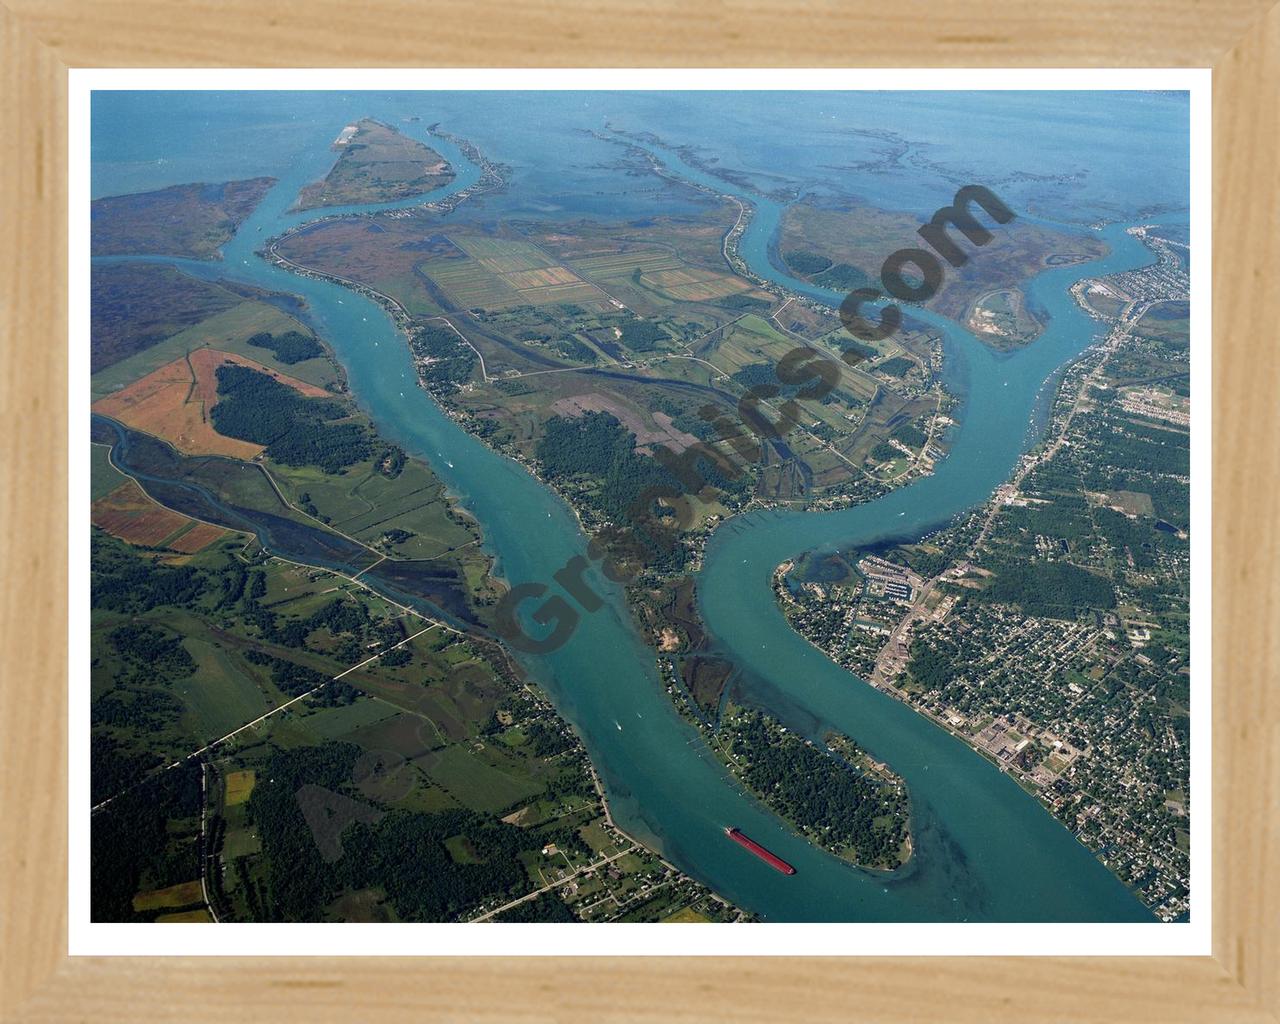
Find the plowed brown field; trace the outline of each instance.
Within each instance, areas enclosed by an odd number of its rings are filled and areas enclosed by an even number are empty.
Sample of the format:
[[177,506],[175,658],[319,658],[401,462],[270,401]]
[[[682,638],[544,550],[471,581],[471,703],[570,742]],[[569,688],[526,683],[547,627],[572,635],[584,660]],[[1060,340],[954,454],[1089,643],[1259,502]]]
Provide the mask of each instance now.
[[263,450],[261,445],[222,436],[214,430],[208,414],[217,400],[216,368],[229,362],[266,373],[308,397],[322,397],[328,394],[324,389],[270,369],[250,359],[214,349],[200,348],[155,370],[116,393],[101,399],[92,406],[93,410],[130,426],[168,441],[186,454],[218,454],[249,460]]

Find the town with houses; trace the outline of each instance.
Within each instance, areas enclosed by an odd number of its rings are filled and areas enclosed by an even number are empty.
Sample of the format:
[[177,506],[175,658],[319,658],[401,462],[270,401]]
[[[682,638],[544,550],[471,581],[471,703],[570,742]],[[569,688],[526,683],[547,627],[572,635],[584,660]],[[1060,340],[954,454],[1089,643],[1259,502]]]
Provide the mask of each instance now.
[[1175,240],[1139,228],[1135,231],[1161,258],[1149,268],[1083,284],[1076,297],[1110,332],[1065,374],[1044,441],[1025,456],[1013,478],[983,507],[917,544],[874,552],[842,551],[815,573],[806,564],[784,563],[775,575],[775,593],[791,624],[833,659],[870,684],[908,703],[984,755],[1034,795],[1164,920],[1185,920],[1188,910],[1189,786],[1189,412],[1186,263]]

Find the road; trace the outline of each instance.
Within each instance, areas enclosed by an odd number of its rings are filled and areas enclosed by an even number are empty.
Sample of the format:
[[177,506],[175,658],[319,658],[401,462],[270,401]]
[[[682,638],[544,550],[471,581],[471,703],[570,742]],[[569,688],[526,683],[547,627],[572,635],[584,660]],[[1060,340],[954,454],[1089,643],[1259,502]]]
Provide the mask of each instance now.
[[552,883],[544,886],[482,915],[472,919],[468,923],[481,923],[493,917],[519,905],[536,898],[544,893],[564,885],[578,876],[604,866],[630,853],[641,848],[637,845],[633,845],[609,857],[587,865]]
[[207,764],[202,764],[201,795],[200,857],[200,863],[202,895],[211,918],[214,923],[219,923],[218,915],[209,897],[207,883],[211,854],[208,847],[207,828],[207,809],[208,805],[207,786]]

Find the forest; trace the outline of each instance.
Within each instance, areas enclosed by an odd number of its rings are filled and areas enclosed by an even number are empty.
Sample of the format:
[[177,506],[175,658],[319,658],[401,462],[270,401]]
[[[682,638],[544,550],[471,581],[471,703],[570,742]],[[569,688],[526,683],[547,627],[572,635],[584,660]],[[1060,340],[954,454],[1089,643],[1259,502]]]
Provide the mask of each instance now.
[[1081,493],[1053,493],[1051,503],[1008,508],[1004,513],[1005,523],[999,525],[999,535],[1013,534],[1018,531],[1075,541],[1090,538],[1096,529],[1093,511]]
[[168,676],[186,676],[195,670],[195,662],[182,644],[181,638],[175,635],[168,635],[150,624],[128,623],[111,631],[108,638],[113,647],[127,660],[146,667],[147,671]]
[[[375,824],[356,823],[343,837],[344,855],[342,862],[345,883],[352,888],[382,887],[401,920],[422,922],[455,920],[460,914],[493,897],[514,898],[529,889],[522,863],[517,859],[520,853],[541,848],[543,837],[466,810],[451,810],[430,814],[395,809]],[[456,863],[445,845],[446,838],[462,835],[476,863]]]
[[848,848],[857,862],[864,866],[896,866],[906,833],[907,797],[891,784],[862,774],[852,766],[786,733],[758,711],[735,724],[732,751],[746,767],[742,778],[753,791],[762,795],[769,806],[806,829],[823,831],[826,841],[837,847]]
[[581,923],[581,919],[559,898],[553,893],[545,893],[535,898],[524,902],[497,916],[493,920],[500,923]]
[[896,459],[902,457],[902,452],[893,445],[886,441],[882,441],[873,448],[869,453],[869,459],[874,462],[891,462]]
[[1010,561],[986,565],[996,576],[984,589],[972,593],[972,598],[983,603],[1017,604],[1027,615],[1052,618],[1075,618],[1078,614],[1095,609],[1110,609],[1116,605],[1113,585],[1108,579],[1065,562],[1030,562]]
[[739,292],[717,299],[716,304],[725,309],[761,312],[768,309],[773,304],[768,300]]
[[1190,473],[1190,457],[1188,434],[1126,425],[1125,433],[1114,432],[1107,438],[1104,451],[1105,463],[1114,466],[1139,468],[1149,473],[1166,474],[1185,476]]
[[795,273],[806,276],[819,273],[832,266],[832,261],[824,256],[804,251],[789,251],[784,256],[785,262]]
[[860,269],[847,263],[833,263],[830,259],[814,253],[802,251],[793,251],[785,254],[785,262],[796,274],[807,278],[820,287],[845,292],[865,286],[871,281],[868,275]]
[[902,378],[916,365],[912,359],[899,356],[887,360],[875,366],[876,371],[898,378]]
[[[815,385],[807,380],[800,384],[784,382],[780,377],[777,364],[768,362],[746,364],[731,375],[732,379],[744,388],[761,397],[779,397],[783,399],[791,399],[804,392],[812,395]],[[823,395],[822,399],[827,399],[830,395]]]
[[273,751],[247,804],[249,818],[257,827],[267,861],[265,920],[318,920],[325,905],[339,894],[341,887],[336,870],[325,861],[296,794],[306,784],[334,791],[351,779],[353,768],[362,751],[356,744],[331,742],[323,745]]
[[120,612],[141,613],[161,605],[192,607],[204,593],[206,585],[205,577],[200,571],[189,566],[168,566],[137,556],[124,544],[95,528],[91,536],[91,565],[90,588],[91,607]]
[[[201,791],[201,766],[195,762],[188,762],[175,769],[162,772],[144,785],[118,795],[107,810],[92,816],[90,828],[91,919],[95,921],[127,921],[135,919],[131,900],[144,884],[151,888],[162,888],[200,877],[198,837],[193,832],[171,827],[171,823],[191,818],[198,829]],[[114,753],[111,742],[104,737],[95,737],[91,750],[94,783],[110,774],[109,763]]]
[[601,478],[603,484],[599,500],[600,508],[612,517],[621,516],[642,488],[658,483],[668,484],[674,481],[654,460],[635,454],[635,435],[629,431],[611,414],[593,411],[576,418],[554,416],[546,421],[544,437],[539,441],[536,453],[547,476],[552,479],[586,476]]
[[859,268],[846,263],[840,263],[834,265],[812,278],[813,284],[836,291],[848,291],[868,285],[870,281],[869,276]]
[[560,354],[580,362],[591,363],[597,362],[598,358],[597,352],[573,336],[565,336],[555,341],[555,348]]
[[917,449],[923,447],[928,440],[928,435],[912,423],[908,422],[901,425],[893,431],[892,437],[912,448]]
[[655,350],[660,342],[669,341],[669,335],[654,323],[650,321],[636,319],[625,321],[619,324],[618,328],[621,332],[620,341],[634,352],[647,352]]
[[327,422],[347,416],[347,410],[337,401],[320,398],[305,398],[296,391],[265,374],[243,366],[228,364],[217,369],[219,402],[212,408],[211,419],[216,430],[223,435],[265,445],[267,455],[275,461],[292,466],[315,465],[330,473],[335,473],[352,464],[370,458],[373,453],[369,432],[363,425],[352,423],[331,424]]
[[[677,571],[684,565],[685,551],[676,541],[676,519],[654,503],[643,500],[648,492],[680,496],[685,490],[675,476],[655,459],[635,453],[635,436],[613,416],[603,412],[589,412],[579,418],[552,417],[546,422],[544,435],[535,451],[547,478],[552,481],[583,481],[599,485],[582,498],[612,521],[630,532],[627,547],[648,566],[665,571]],[[745,477],[730,479],[706,459],[698,461],[699,472],[706,484],[726,492],[736,492],[749,485]]]

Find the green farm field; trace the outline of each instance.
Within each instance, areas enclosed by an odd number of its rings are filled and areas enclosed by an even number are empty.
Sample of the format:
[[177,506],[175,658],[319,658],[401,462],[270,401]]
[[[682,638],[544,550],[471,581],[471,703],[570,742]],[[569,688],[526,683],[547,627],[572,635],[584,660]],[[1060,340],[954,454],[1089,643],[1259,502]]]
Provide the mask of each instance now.
[[515,803],[532,797],[541,791],[543,786],[529,777],[518,760],[492,746],[487,746],[478,751],[461,744],[456,744],[425,755],[415,762],[431,779],[465,806],[479,811],[494,812],[503,810]]
[[348,740],[359,734],[362,730],[400,715],[395,708],[383,702],[363,696],[349,705],[334,707],[303,707],[294,717],[294,728],[308,732],[314,745],[327,740]]
[[714,268],[697,266],[683,260],[673,252],[662,249],[639,249],[576,259],[568,264],[584,277],[597,283],[639,312],[649,315],[670,310],[672,306],[696,303],[712,303],[730,296],[749,294],[767,303],[773,300],[767,293],[757,291],[750,282],[728,272],[724,267]]
[[127,482],[129,478],[120,472],[111,464],[108,446],[90,443],[90,497],[94,501],[106,496]]
[[451,240],[470,257],[464,260],[448,259],[426,261],[419,268],[447,293],[457,307],[501,310],[523,305],[537,306],[564,303],[577,303],[599,308],[607,301],[598,289],[530,243],[514,240],[455,235]]
[[[750,313],[716,334],[702,349],[701,357],[728,376],[732,376],[747,367],[762,365],[774,369],[793,349],[809,343],[782,333],[768,321]],[[817,423],[824,424],[832,437],[850,434],[859,417],[858,411],[875,393],[877,383],[858,370],[833,360],[833,365],[839,371],[831,401],[799,400],[803,424],[810,427]]]
[[[299,508],[313,507],[330,527],[364,543],[378,546],[399,558],[434,558],[474,543],[478,535],[468,522],[450,509],[444,487],[424,464],[410,459],[393,479],[380,471],[376,461],[357,463],[340,475],[328,474],[312,467],[288,467],[272,463],[269,470],[289,501]],[[383,543],[383,538],[394,531],[404,531],[409,537]]]

